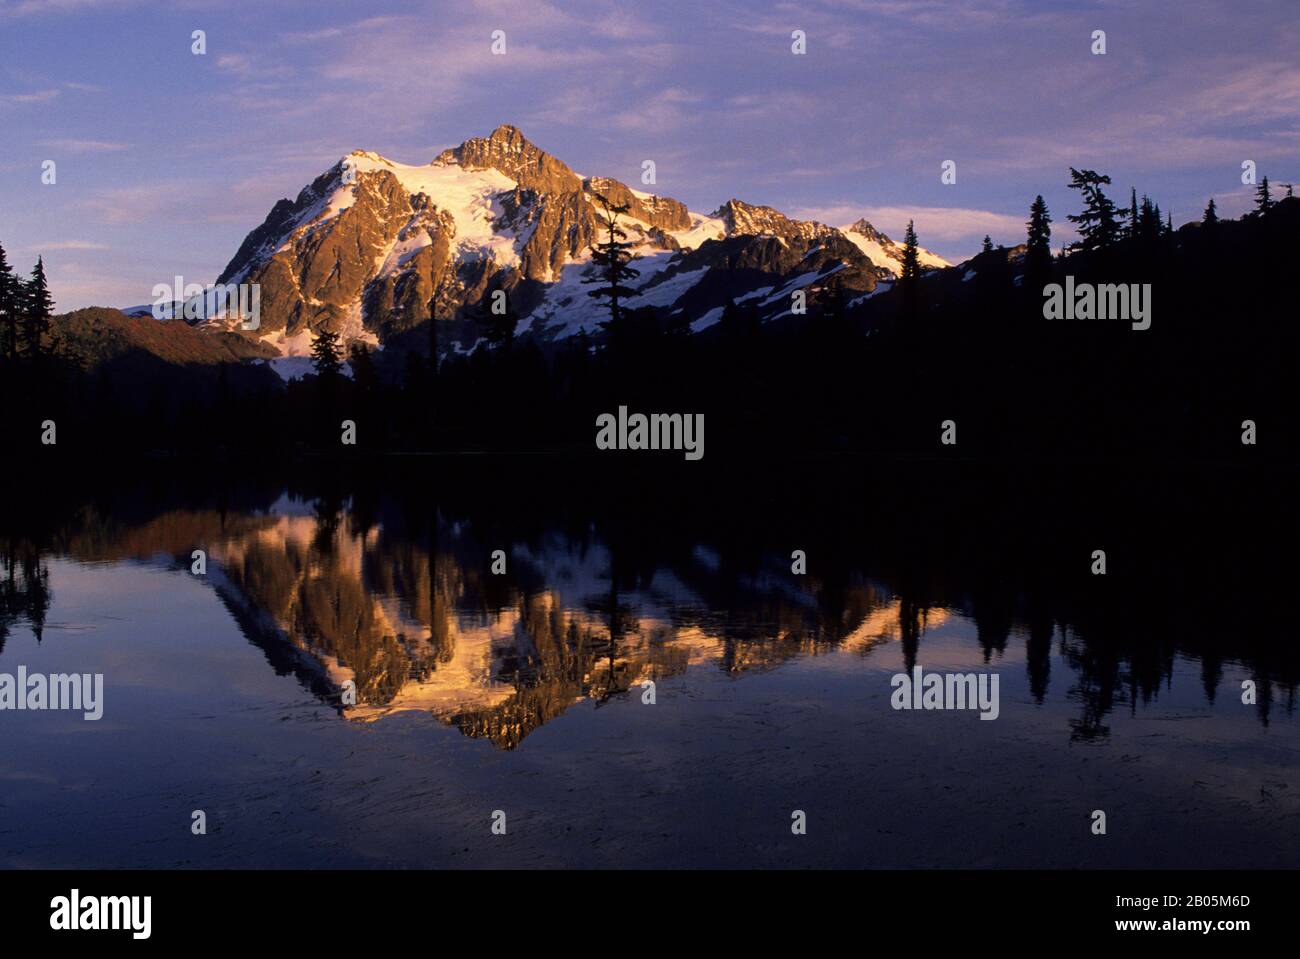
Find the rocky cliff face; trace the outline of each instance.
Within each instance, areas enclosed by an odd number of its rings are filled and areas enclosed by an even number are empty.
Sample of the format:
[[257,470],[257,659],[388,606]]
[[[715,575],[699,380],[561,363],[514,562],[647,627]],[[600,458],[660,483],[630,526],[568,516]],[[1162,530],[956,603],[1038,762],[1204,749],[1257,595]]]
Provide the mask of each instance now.
[[813,221],[795,221],[771,207],[748,204],[733,198],[711,214],[725,223],[728,235],[768,235],[791,239],[812,240],[831,236],[839,233],[835,229]]
[[582,179],[564,163],[530,143],[516,127],[501,124],[486,138],[471,138],[459,146],[445,151],[435,159],[434,163],[457,164],[469,169],[494,169],[514,181],[518,188],[539,193],[574,193],[582,190]]
[[[638,254],[640,306],[672,311],[704,274],[720,269],[744,273],[707,285],[722,297],[743,296],[767,275],[773,288],[796,278],[836,274],[835,283],[863,293],[893,273],[895,245],[863,220],[845,230],[791,218],[774,209],[731,199],[711,215],[694,214],[677,200],[648,194],[606,177],[581,177],[562,161],[532,144],[517,128],[503,124],[486,137],[471,138],[423,166],[406,166],[370,152],[355,151],[316,179],[293,200],[282,199],[243,243],[217,282],[261,284],[261,325],[257,335],[288,355],[307,353],[314,330],[328,327],[351,339],[381,344],[432,319],[448,321],[447,349],[472,344],[472,326],[456,322],[492,289],[504,289],[534,335],[555,337],[593,328],[599,317],[579,290],[601,228],[599,195],[628,210],[620,220]],[[698,296],[687,298],[698,311],[717,307]]]

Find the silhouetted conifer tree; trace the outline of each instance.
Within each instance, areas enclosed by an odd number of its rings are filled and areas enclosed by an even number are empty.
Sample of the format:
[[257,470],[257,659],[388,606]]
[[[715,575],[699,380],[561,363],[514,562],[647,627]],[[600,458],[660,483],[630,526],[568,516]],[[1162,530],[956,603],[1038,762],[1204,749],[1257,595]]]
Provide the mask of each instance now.
[[1140,204],[1137,231],[1137,238],[1140,243],[1150,245],[1156,243],[1162,234],[1163,230],[1158,206],[1154,206],[1150,198],[1144,195]]
[[917,233],[914,228],[914,221],[909,220],[905,235],[905,240],[900,273],[900,285],[904,311],[910,313],[915,310],[917,290],[920,274]]
[[45,275],[42,258],[38,257],[38,262],[34,268],[30,279],[24,286],[22,298],[22,336],[25,353],[30,358],[35,359],[41,355],[43,347],[42,339],[50,330],[54,304]]
[[1051,218],[1043,197],[1039,194],[1031,204],[1030,219],[1027,224],[1027,248],[1025,262],[1027,278],[1025,282],[1033,287],[1045,281],[1051,270]]
[[693,321],[690,315],[685,311],[681,311],[668,316],[664,332],[667,337],[679,339],[691,335],[691,325]]
[[350,345],[348,352],[348,359],[353,379],[359,391],[366,393],[378,392],[380,381],[377,367],[374,360],[372,350],[364,344],[359,342],[355,342]]
[[914,221],[909,220],[905,235],[905,242],[901,268],[901,280],[914,280],[918,277],[920,272],[917,235],[914,228]]
[[341,364],[339,338],[337,333],[322,327],[317,333],[312,343],[311,354],[313,367],[318,375],[324,378],[333,378],[338,376],[341,370]]
[[738,333],[742,322],[740,309],[733,298],[729,297],[723,309],[719,322],[719,330],[728,335],[733,335]]
[[610,320],[600,324],[607,332],[619,324],[620,316],[619,300],[632,296],[636,292],[622,282],[639,276],[639,272],[628,265],[634,257],[631,251],[633,244],[626,242],[626,233],[618,226],[617,218],[628,211],[627,205],[614,205],[605,195],[597,194],[595,198],[603,210],[602,225],[609,235],[605,242],[591,246],[593,261],[597,269],[597,276],[583,280],[584,283],[602,283],[602,287],[589,291],[588,296],[599,299],[607,299],[610,312]]
[[18,333],[22,312],[21,305],[22,281],[13,271],[7,260],[4,249],[0,245],[0,333],[3,337],[0,350],[6,358],[13,359],[17,356],[18,346]]
[[1257,187],[1256,196],[1257,212],[1262,215],[1268,213],[1274,204],[1271,196],[1268,176],[1264,176]]
[[1215,200],[1211,197],[1204,213],[1203,220],[1203,224],[1208,227],[1212,227],[1218,223],[1218,218]]
[[1120,229],[1117,218],[1119,212],[1113,203],[1100,188],[1111,183],[1110,177],[1091,170],[1078,170],[1070,167],[1072,181],[1068,188],[1080,190],[1084,203],[1084,211],[1079,215],[1068,215],[1069,220],[1077,224],[1080,240],[1071,248],[1083,252],[1096,252],[1113,246],[1120,236]]
[[509,346],[513,343],[520,319],[504,290],[496,287],[487,291],[479,304],[473,319],[480,331],[480,335],[493,347]]
[[986,234],[983,240],[982,253],[988,253],[993,252],[994,246],[989,235]]

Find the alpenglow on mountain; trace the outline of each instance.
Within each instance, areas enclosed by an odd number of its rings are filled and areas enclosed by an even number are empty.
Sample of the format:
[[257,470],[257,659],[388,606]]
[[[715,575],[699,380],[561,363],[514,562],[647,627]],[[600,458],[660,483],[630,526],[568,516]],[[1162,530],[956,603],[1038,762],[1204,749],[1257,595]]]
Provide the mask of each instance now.
[[[677,200],[635,190],[614,179],[582,176],[529,141],[513,126],[501,125],[485,138],[472,138],[421,166],[402,165],[372,152],[355,151],[315,179],[295,200],[282,199],[245,239],[217,284],[257,283],[261,286],[260,335],[286,355],[306,355],[315,329],[329,327],[344,339],[385,344],[437,317],[440,349],[469,349],[479,332],[469,319],[489,290],[506,290],[513,311],[521,317],[518,334],[549,340],[585,331],[596,334],[607,309],[589,295],[590,247],[602,239],[597,193],[630,208],[619,222],[636,248],[634,295],[623,304],[629,309],[648,307],[701,331],[719,320],[727,301],[754,308],[765,321],[789,312],[793,290],[835,288],[851,303],[896,278],[903,249],[863,220],[842,228],[792,219],[772,208],[730,199],[711,214],[694,213]],[[926,269],[949,265],[924,249],[919,260]]]

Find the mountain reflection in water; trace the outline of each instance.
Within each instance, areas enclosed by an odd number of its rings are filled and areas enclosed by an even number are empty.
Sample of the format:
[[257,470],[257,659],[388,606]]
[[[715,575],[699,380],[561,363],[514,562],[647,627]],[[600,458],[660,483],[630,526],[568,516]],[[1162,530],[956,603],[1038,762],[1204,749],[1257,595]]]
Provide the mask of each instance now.
[[[984,663],[995,663],[1020,645],[1031,698],[1041,705],[1053,683],[1065,683],[1076,708],[1068,732],[1074,740],[1104,738],[1115,709],[1138,710],[1171,684],[1178,656],[1197,660],[1206,703],[1220,693],[1225,665],[1236,664],[1256,683],[1258,720],[1268,723],[1279,698],[1287,717],[1293,715],[1298,665],[1294,646],[1249,628],[1225,634],[1222,624],[1249,625],[1252,611],[1232,589],[1186,596],[1191,611],[1162,609],[1167,579],[1124,593],[1085,575],[1088,553],[1080,547],[1076,570],[1052,575],[1056,556],[1004,556],[1005,565],[964,556],[950,526],[928,508],[900,524],[895,504],[866,509],[865,518],[840,517],[833,499],[812,522],[786,507],[772,526],[809,522],[786,542],[809,550],[809,575],[792,575],[789,550],[753,536],[753,528],[692,514],[673,524],[667,511],[640,520],[567,501],[528,510],[528,521],[513,522],[501,487],[467,505],[370,487],[357,496],[338,489],[246,498],[240,507],[177,508],[129,497],[130,506],[86,505],[0,539],[5,576],[0,586],[0,653],[11,625],[25,619],[39,632],[52,602],[47,560],[53,555],[84,563],[156,562],[187,569],[194,548],[207,551],[207,579],[246,637],[348,720],[373,722],[400,712],[424,713],[506,750],[580,701],[643,694],[647,684],[699,668],[741,676],[821,653],[869,657],[880,644],[899,643],[904,667],[945,665],[926,655],[927,637],[951,619],[963,625]],[[1144,575],[1133,555],[1112,539],[1113,580]],[[1000,549],[1007,530],[981,516],[989,551]],[[507,554],[506,575],[489,571],[495,548]],[[862,543],[843,537],[857,526]]]
[[[613,459],[413,457],[222,472],[162,463],[144,475],[54,473],[15,483],[0,498],[0,673],[103,673],[105,716],[6,710],[0,746],[0,865],[57,867],[578,866],[1121,867],[1170,865],[1251,868],[1291,864],[1300,807],[1300,741],[1294,707],[1300,651],[1291,638],[1297,559],[1274,545],[1300,539],[1291,476],[1246,473],[1214,477],[829,460],[745,468],[651,469]],[[972,712],[892,710],[891,677],[918,665],[927,673],[995,673],[1000,685],[998,719],[985,723]],[[1089,816],[1106,809],[1113,835],[1094,837]],[[190,835],[193,809],[208,811],[209,836]],[[508,836],[489,831],[493,810],[509,812]],[[791,809],[808,813],[808,834],[791,835]],[[1090,574],[1093,550],[1107,550],[1106,576]],[[205,575],[191,574],[194,550],[206,550]],[[791,572],[794,551],[807,554],[807,575]],[[506,553],[506,573],[492,574],[493,551]]]

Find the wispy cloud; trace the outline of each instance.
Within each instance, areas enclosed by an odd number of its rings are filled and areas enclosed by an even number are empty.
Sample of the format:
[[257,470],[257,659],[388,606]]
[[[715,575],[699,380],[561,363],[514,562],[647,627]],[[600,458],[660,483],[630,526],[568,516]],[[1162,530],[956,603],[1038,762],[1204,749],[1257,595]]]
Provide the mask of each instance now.
[[129,148],[129,144],[112,141],[81,139],[48,139],[37,141],[37,145],[66,152],[84,154],[122,151]]
[[58,96],[60,91],[56,88],[42,90],[23,93],[0,94],[0,104],[18,105],[23,104],[43,103],[52,100]]
[[67,240],[63,241],[29,243],[24,248],[34,250],[67,251],[106,250],[111,248],[109,245],[95,242],[78,240]]
[[131,0],[0,0],[0,18],[36,16],[50,14],[83,12],[95,9],[125,6]]
[[84,207],[100,222],[111,225],[142,223],[163,220],[192,223],[205,217],[207,212],[200,204],[200,200],[211,200],[218,185],[198,180],[176,179],[157,181],[136,185],[105,188],[97,191],[84,201]]
[[680,125],[698,115],[699,104],[705,99],[700,95],[679,87],[673,87],[658,92],[640,100],[634,107],[615,114],[612,118],[613,125],[622,130],[641,132],[663,131]]
[[240,53],[228,53],[217,56],[216,65],[218,69],[235,75],[242,79],[251,80],[261,80],[291,76],[295,72],[284,64],[260,57],[255,57]]
[[986,233],[1007,237],[1024,233],[1026,217],[973,208],[921,206],[862,206],[851,204],[837,204],[828,206],[796,208],[794,215],[802,219],[811,219],[833,225],[844,225],[863,217],[891,236],[901,236],[908,222],[913,220],[918,233],[930,242],[951,242],[982,236]]
[[378,16],[358,20],[345,25],[334,26],[308,31],[296,31],[284,34],[281,39],[288,44],[311,44],[341,37],[360,31],[381,28],[400,21],[402,18],[394,16]]

